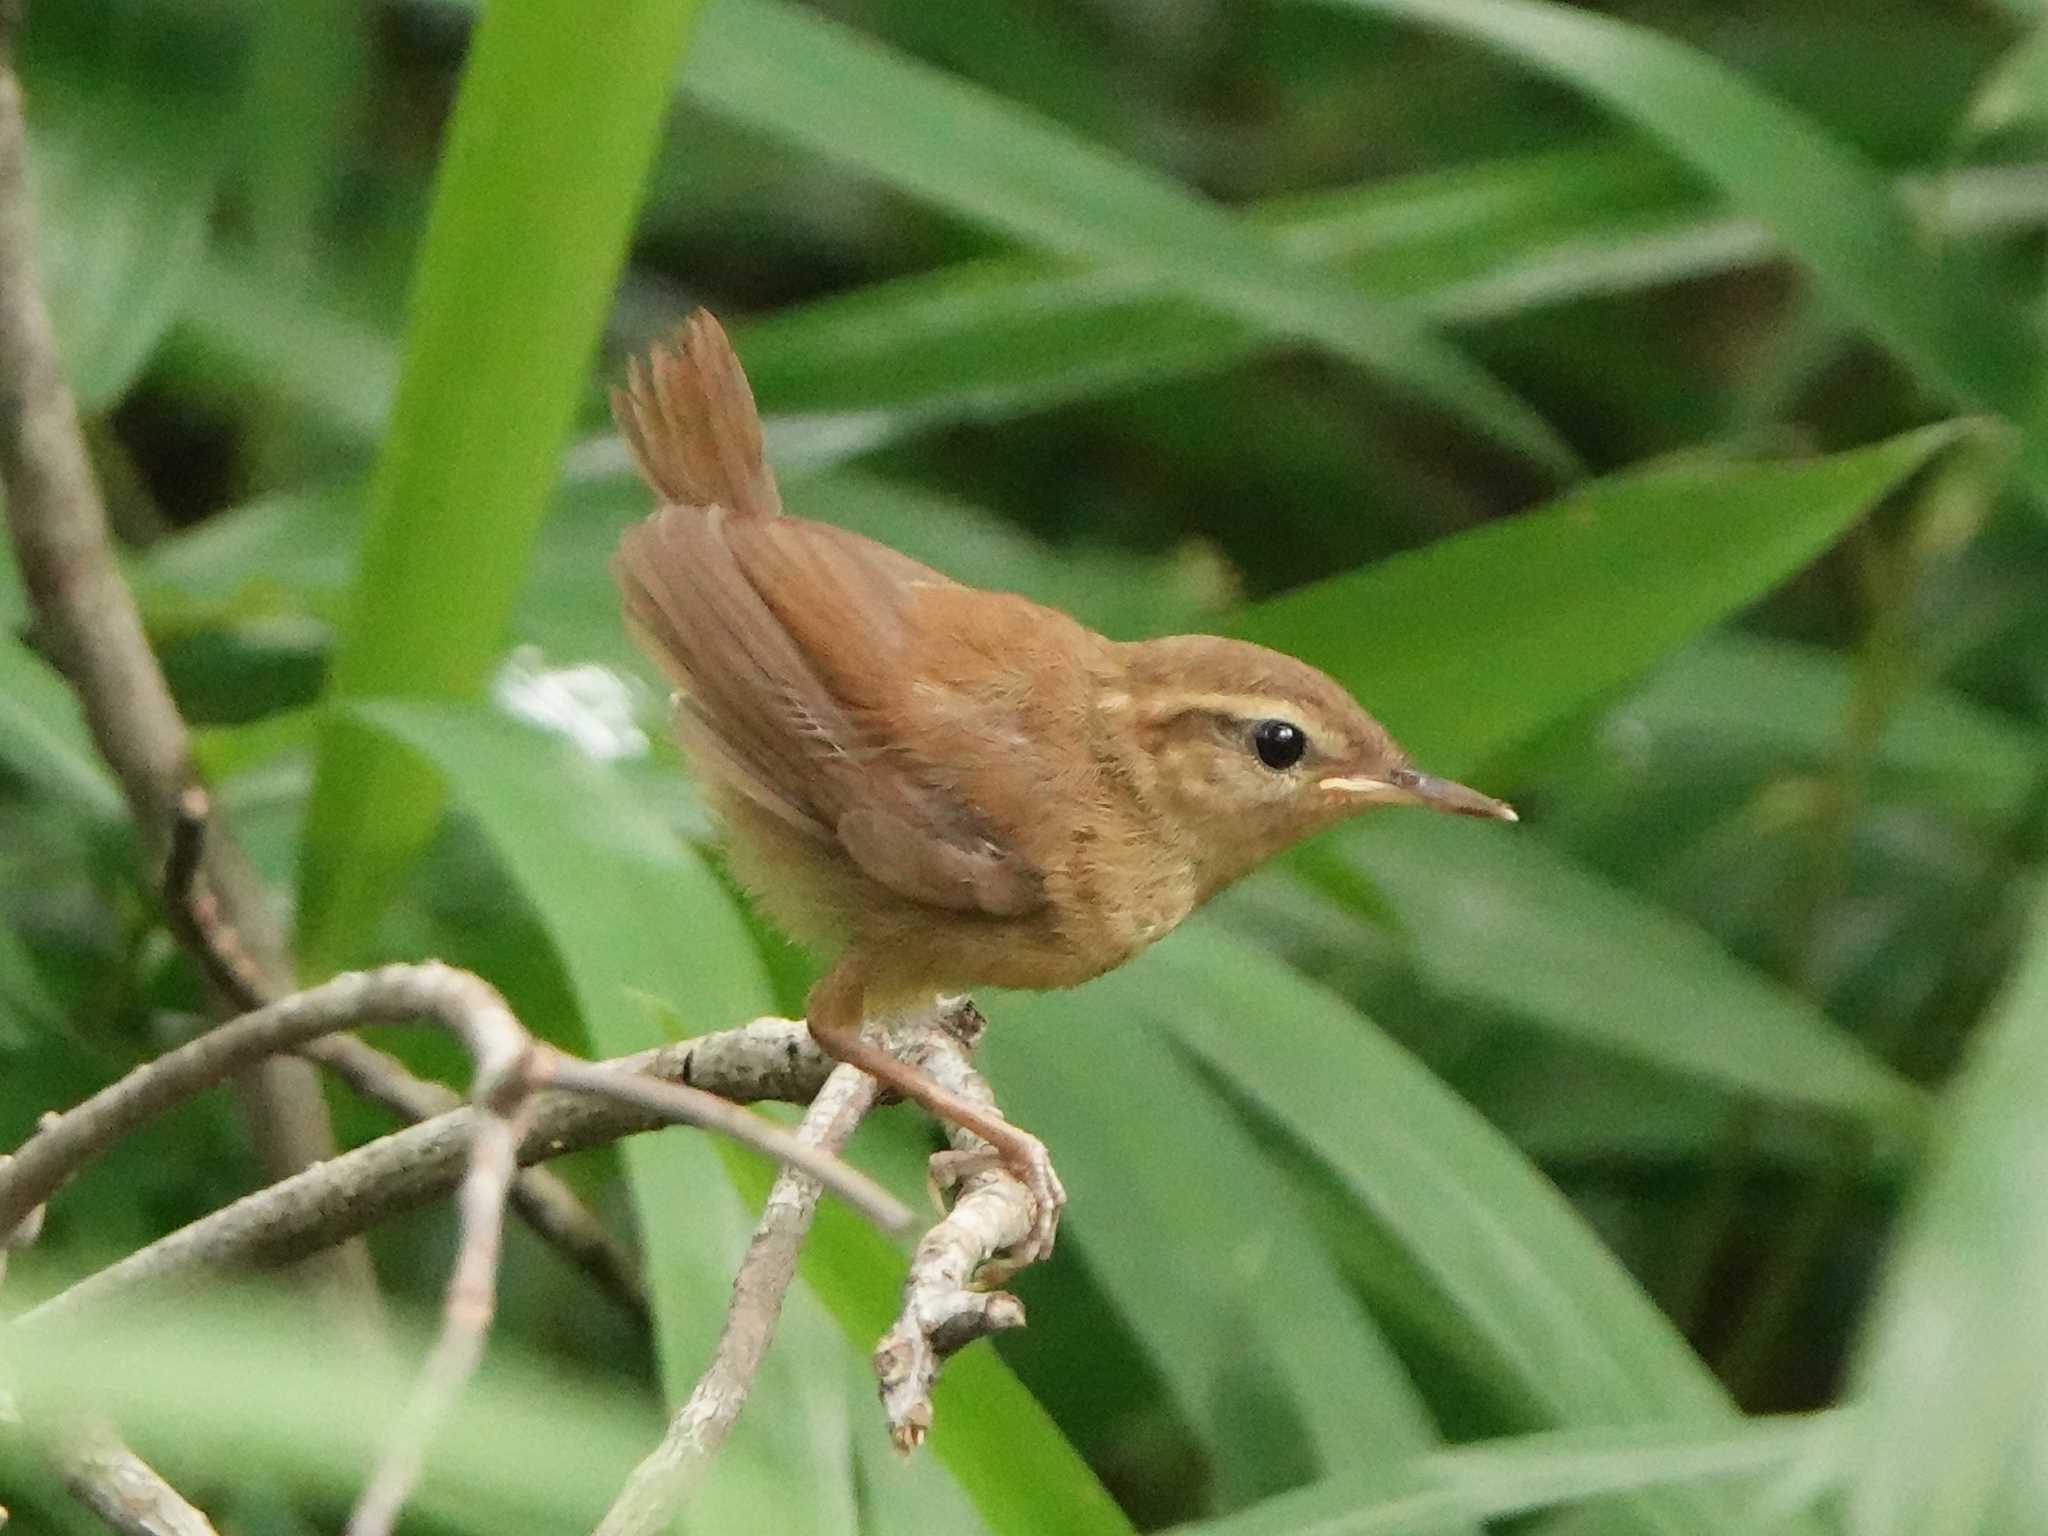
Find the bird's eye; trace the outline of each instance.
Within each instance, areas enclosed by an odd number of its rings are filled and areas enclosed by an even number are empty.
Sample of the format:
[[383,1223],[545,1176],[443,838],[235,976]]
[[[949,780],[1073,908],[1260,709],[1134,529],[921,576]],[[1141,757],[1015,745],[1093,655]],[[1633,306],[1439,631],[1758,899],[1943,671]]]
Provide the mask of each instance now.
[[1253,729],[1252,742],[1260,760],[1267,768],[1279,771],[1293,767],[1303,758],[1308,746],[1307,736],[1299,726],[1281,719],[1268,719],[1259,722]]

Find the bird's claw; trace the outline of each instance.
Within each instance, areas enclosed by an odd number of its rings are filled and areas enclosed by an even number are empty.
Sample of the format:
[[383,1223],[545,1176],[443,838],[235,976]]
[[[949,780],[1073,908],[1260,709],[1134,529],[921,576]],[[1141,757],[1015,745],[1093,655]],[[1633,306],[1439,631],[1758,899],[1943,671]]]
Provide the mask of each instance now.
[[1007,1165],[1032,1194],[1034,1208],[1032,1225],[1024,1241],[1010,1252],[1010,1261],[1017,1269],[1043,1262],[1051,1257],[1058,1225],[1067,1201],[1066,1192],[1054,1169],[1047,1148],[1036,1137],[1020,1132],[1021,1143],[1015,1156],[1006,1160]]
[[1006,1150],[940,1151],[928,1161],[928,1183],[935,1196],[958,1188],[971,1175],[999,1165],[1022,1183],[1031,1197],[1033,1208],[1031,1225],[1024,1237],[978,1277],[985,1284],[999,1284],[1017,1271],[1047,1259],[1053,1254],[1056,1231],[1068,1197],[1042,1141],[1026,1132],[1012,1129],[1016,1141]]

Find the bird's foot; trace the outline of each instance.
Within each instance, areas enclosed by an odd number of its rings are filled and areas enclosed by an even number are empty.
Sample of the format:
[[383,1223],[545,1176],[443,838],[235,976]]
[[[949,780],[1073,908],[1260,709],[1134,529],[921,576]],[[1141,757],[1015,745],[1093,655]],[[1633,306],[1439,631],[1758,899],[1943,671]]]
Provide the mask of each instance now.
[[1033,1209],[1030,1227],[1021,1241],[1009,1248],[998,1265],[985,1266],[981,1281],[997,1285],[1016,1271],[1048,1259],[1053,1251],[1058,1224],[1068,1198],[1042,1140],[1011,1125],[1004,1147],[969,1151],[948,1150],[933,1154],[928,1164],[928,1180],[935,1195],[957,1189],[972,1175],[999,1165],[1019,1181],[1031,1197]]
[[1058,1225],[1067,1201],[1067,1194],[1052,1164],[1049,1153],[1043,1142],[1028,1133],[1018,1131],[1019,1140],[1006,1159],[1011,1172],[1022,1180],[1033,1197],[1034,1209],[1033,1222],[1025,1242],[1012,1251],[1012,1260],[1019,1268],[1045,1261],[1051,1257]]

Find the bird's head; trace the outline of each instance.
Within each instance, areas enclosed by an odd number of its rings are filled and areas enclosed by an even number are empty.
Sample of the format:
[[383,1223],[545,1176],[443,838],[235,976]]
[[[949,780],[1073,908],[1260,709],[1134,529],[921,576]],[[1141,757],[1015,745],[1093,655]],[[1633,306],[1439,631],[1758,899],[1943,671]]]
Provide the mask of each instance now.
[[1181,831],[1198,864],[1205,897],[1290,845],[1358,812],[1382,805],[1413,805],[1442,812],[1514,821],[1517,813],[1504,802],[1417,769],[1385,728],[1330,677],[1293,657],[1249,643],[1209,636],[1176,636],[1136,643],[1125,648],[1127,695],[1108,702],[1128,714],[1139,743],[1152,762],[1157,803]]

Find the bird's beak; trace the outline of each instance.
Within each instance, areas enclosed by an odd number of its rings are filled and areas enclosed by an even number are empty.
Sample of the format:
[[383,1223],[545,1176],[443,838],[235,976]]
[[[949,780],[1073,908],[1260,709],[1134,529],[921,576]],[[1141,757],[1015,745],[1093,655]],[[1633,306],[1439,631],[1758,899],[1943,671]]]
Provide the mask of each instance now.
[[1391,770],[1385,777],[1336,777],[1320,780],[1318,788],[1346,795],[1362,803],[1399,804],[1414,805],[1446,813],[1495,819],[1511,822],[1520,820],[1514,809],[1505,802],[1483,794],[1457,782],[1405,768]]

